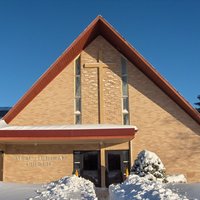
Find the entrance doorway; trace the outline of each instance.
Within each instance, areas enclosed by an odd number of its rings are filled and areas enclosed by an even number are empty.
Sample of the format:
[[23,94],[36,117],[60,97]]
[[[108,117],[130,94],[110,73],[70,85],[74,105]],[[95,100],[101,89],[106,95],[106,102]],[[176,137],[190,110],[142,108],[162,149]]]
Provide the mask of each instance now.
[[4,157],[3,159],[4,153],[3,151],[0,151],[0,181],[3,181],[3,163]]
[[126,169],[130,170],[129,161],[129,151],[127,150],[116,150],[112,151],[108,150],[110,151],[106,151],[106,187],[107,187],[111,184],[115,183],[119,183],[123,181],[125,177],[125,173]]
[[74,172],[77,170],[80,176],[85,178],[91,181],[96,185],[94,186],[100,187],[101,185],[101,174],[100,169],[101,171],[100,160],[100,152],[98,151],[74,151]]

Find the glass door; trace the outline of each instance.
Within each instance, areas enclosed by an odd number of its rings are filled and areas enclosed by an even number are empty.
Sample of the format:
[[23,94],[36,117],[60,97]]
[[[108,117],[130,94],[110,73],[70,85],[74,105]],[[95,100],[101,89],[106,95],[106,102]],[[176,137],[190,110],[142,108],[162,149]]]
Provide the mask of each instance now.
[[107,151],[106,152],[106,184],[107,188],[110,184],[117,183],[119,183],[123,181],[125,178],[126,173],[125,175],[127,168],[129,171],[130,166],[129,165],[129,151],[127,150],[111,150]]
[[100,172],[101,168],[100,163],[100,152],[98,151],[74,151],[74,173],[77,171],[80,176],[85,178],[93,182],[95,185],[96,186],[100,187],[101,183],[100,176],[101,178],[101,174]]

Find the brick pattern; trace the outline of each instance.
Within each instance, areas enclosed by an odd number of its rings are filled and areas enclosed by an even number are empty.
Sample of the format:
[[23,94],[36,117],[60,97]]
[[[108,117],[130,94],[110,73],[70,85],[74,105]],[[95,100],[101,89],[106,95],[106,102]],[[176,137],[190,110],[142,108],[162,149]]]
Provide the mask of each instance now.
[[99,114],[98,105],[98,81],[97,76],[98,76],[97,72],[97,68],[82,68],[82,79],[81,83],[82,95],[82,123],[85,124],[98,124],[98,118]]
[[[112,72],[116,69],[112,69],[111,67],[109,68],[105,68],[104,75],[104,80],[103,78],[104,84],[104,121],[105,123],[116,124],[122,124],[122,105],[121,100],[122,102],[121,85],[121,78],[115,73]],[[119,66],[115,67],[118,68],[119,68]]]
[[9,124],[13,125],[41,125],[70,124],[74,124],[74,63],[72,62],[69,66],[62,71],[53,81],[48,84],[44,90],[37,95]]
[[[109,66],[103,69],[103,77],[104,105],[105,123],[116,124],[122,124],[121,82],[121,66],[120,55],[103,37],[99,36],[81,53],[81,91],[82,103],[81,101],[82,109],[82,124],[98,124],[99,110],[98,106],[99,102],[98,91],[98,72],[97,68],[85,68],[82,66],[86,63],[92,63],[97,62],[98,52],[100,48],[103,53],[103,58],[99,62],[108,63],[116,63],[116,66]],[[73,62],[67,67],[41,92],[11,121],[10,125],[43,125],[66,124],[74,124],[74,62]]]
[[[47,145],[42,146],[36,145],[38,146],[30,145],[9,145],[6,154],[4,158],[4,173],[4,181],[9,182],[33,183],[42,183],[47,182],[58,179],[66,175],[71,175],[72,171],[72,167],[71,163],[73,163],[73,159],[72,150],[71,150],[63,145],[55,146],[57,145],[51,145],[51,147]],[[15,163],[15,167],[13,167],[13,163]]]
[[[133,159],[141,150],[146,149],[156,152],[162,159],[167,169],[167,173],[184,173],[190,182],[200,181],[200,170],[199,166],[200,154],[200,126],[192,119],[175,103],[162,91],[140,71],[132,64],[128,62],[129,103],[130,115],[130,123],[138,127],[139,131],[132,143],[132,149]],[[65,69],[28,105],[11,123],[17,125],[37,125],[74,123],[74,67],[72,62],[69,67]],[[116,66],[112,68],[110,66],[104,69],[104,109],[106,123],[122,124],[121,107],[120,59],[120,54],[105,40],[99,35],[81,54],[81,59],[82,67],[84,63],[91,63],[96,62],[99,47],[103,50],[103,57],[101,62],[115,62]],[[82,68],[82,110],[83,123],[98,123],[98,114],[97,69],[88,69]],[[17,168],[23,172],[20,165],[16,165],[16,170],[13,167],[15,151],[5,156],[5,180],[10,180],[16,176],[16,181],[20,179],[19,174],[15,174]],[[28,174],[25,179],[29,181],[33,178],[32,172],[25,172]],[[74,149],[67,144],[66,148]],[[72,155],[69,152],[69,163]],[[60,177],[64,172],[56,174]],[[44,170],[45,177],[48,173]],[[112,144],[109,148],[115,148]],[[86,144],[85,148],[90,148]],[[67,173],[71,173],[69,168]],[[187,167],[192,164],[192,167]],[[65,168],[62,169],[67,171]]]
[[[198,145],[200,142],[200,126],[192,119],[174,102],[151,81],[140,71],[130,63],[128,64],[129,84],[130,119],[132,124],[136,125],[140,129],[133,142],[133,151],[134,159],[141,150],[146,149],[156,152],[164,163],[168,173],[183,173],[188,177],[188,181],[192,182],[200,180],[200,170],[198,161],[200,158],[200,146]],[[187,167],[191,165],[192,163],[192,167]]]
[[[115,65],[106,66],[109,68],[103,68],[103,82],[104,104],[104,123],[117,124],[122,124],[121,92],[121,63],[120,56],[119,52],[114,49],[103,37],[99,36],[81,53],[81,61],[83,66],[86,63],[97,63],[98,51],[100,48],[102,52],[102,57],[100,62],[105,63],[115,63]],[[98,92],[98,73],[97,68],[83,68],[82,73],[82,101],[83,123],[98,123],[98,117],[99,113],[98,106],[99,101]]]
[[[46,144],[43,145],[7,145],[4,157],[4,174],[3,180],[6,182],[29,183],[45,183],[56,180],[64,176],[71,175],[73,172],[73,150],[100,150],[100,144],[75,145],[65,144],[58,144],[60,145],[52,144],[50,145]],[[117,150],[121,149],[125,150],[128,149],[128,143],[121,144],[104,144],[103,149],[107,150],[112,149]],[[105,162],[101,164],[105,168]]]
[[97,68],[83,68],[84,63],[92,63],[96,62],[96,59],[98,54],[98,50],[95,45],[90,44],[81,54],[81,80],[82,110],[82,123],[85,124],[98,124],[98,118],[99,114],[98,107],[98,73]]

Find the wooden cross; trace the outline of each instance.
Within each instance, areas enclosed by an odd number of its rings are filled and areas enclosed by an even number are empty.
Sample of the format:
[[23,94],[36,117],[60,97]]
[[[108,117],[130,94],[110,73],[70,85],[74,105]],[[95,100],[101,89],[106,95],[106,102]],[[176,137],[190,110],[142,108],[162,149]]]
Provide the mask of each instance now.
[[117,65],[114,63],[103,63],[102,60],[102,50],[100,50],[98,51],[97,62],[95,63],[85,63],[84,66],[86,68],[97,68],[98,72],[98,99],[99,105],[98,103],[99,115],[99,122],[98,120],[99,124],[105,123],[104,122],[104,101],[103,84],[103,78],[102,73],[103,75],[103,68],[109,68],[107,67]]

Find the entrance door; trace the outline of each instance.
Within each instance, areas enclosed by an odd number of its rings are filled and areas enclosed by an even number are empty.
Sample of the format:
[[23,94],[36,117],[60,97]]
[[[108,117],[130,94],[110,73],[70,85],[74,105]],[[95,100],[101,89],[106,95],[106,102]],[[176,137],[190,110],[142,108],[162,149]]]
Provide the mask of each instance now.
[[74,173],[76,170],[78,171],[80,176],[85,178],[93,182],[95,185],[96,186],[100,187],[101,183],[100,176],[101,178],[100,168],[101,170],[100,163],[100,152],[98,151],[74,151]]
[[2,151],[0,151],[0,181],[3,181],[3,158],[4,152]]
[[125,176],[125,172],[128,167],[128,171],[129,169],[129,152],[128,150],[118,151],[120,150],[117,150],[113,151],[106,151],[106,187],[107,187],[111,184],[115,183],[119,183],[123,181]]

